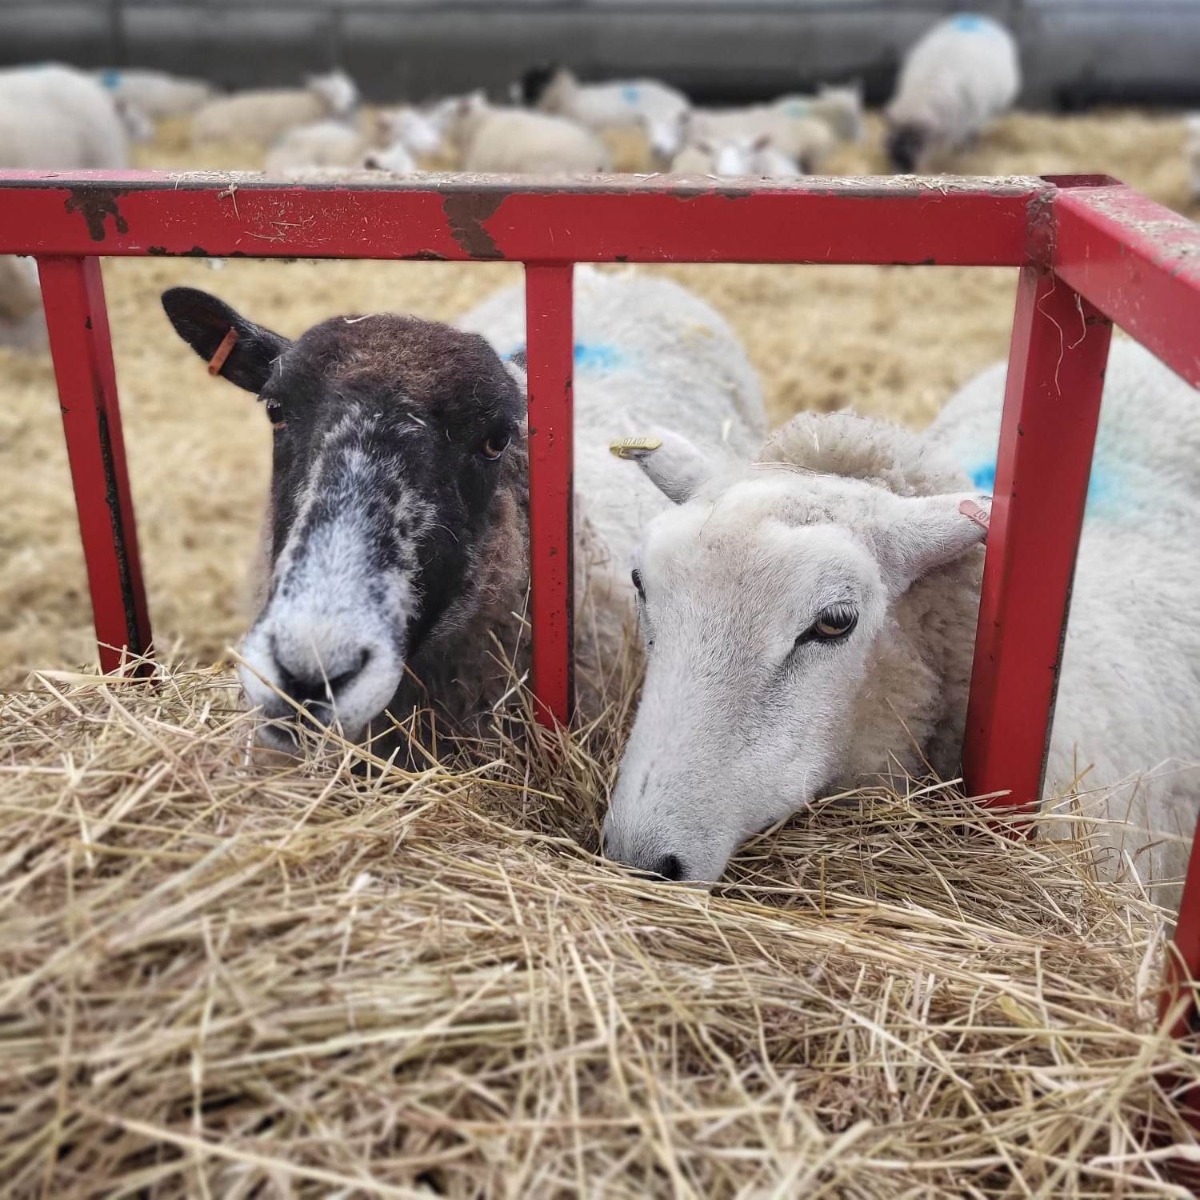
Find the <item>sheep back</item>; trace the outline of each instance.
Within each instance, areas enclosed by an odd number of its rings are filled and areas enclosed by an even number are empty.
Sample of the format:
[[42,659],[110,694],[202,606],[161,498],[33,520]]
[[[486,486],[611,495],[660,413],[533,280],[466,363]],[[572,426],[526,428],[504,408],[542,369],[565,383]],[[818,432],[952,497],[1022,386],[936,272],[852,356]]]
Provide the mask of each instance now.
[[929,129],[936,143],[955,150],[988,122],[1011,107],[1020,91],[1021,80],[1017,46],[1010,32],[999,23],[987,17],[962,14],[936,24],[908,52],[900,69],[895,93],[887,109],[888,119],[895,124],[918,123]]
[[[1133,855],[1144,878],[1180,878],[1185,868],[1200,797],[1200,630],[1192,615],[1200,577],[1195,532],[1200,523],[1200,403],[1194,390],[1137,343],[1117,337],[1111,349],[1083,531],[1076,566],[1047,773],[1047,796],[1060,795],[1078,780],[1079,808],[1119,823],[1105,828],[1113,849]],[[951,400],[929,431],[930,441],[957,459],[982,490],[992,490],[1006,366],[1000,362],[970,382]],[[1177,903],[1177,889],[1163,889],[1160,900]]]

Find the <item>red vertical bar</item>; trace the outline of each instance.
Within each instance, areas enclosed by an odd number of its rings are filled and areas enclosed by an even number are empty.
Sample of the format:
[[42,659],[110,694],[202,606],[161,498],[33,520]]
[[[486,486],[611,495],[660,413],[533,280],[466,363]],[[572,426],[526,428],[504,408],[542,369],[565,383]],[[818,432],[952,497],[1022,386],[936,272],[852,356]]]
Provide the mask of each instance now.
[[1040,797],[1076,554],[1082,525],[1112,324],[1061,280],[1026,266],[1021,270],[1009,362],[963,754],[964,777],[971,794],[1010,793],[995,804],[1010,807],[1036,804]]
[[539,722],[548,726],[569,721],[574,701],[573,655],[573,265],[526,265],[527,358],[529,390],[529,446],[532,678]]
[[99,259],[50,256],[38,259],[40,279],[88,577],[102,669],[108,673],[121,668],[124,652],[142,656],[150,651],[151,638],[122,433],[108,323]]
[[[1161,1005],[1161,1014],[1165,1017],[1170,1009],[1186,991],[1190,991],[1200,976],[1200,827],[1195,834],[1172,946],[1167,956],[1165,987]],[[1183,1036],[1193,1031],[1198,1011],[1193,1000],[1172,1027],[1173,1036]],[[1200,1094],[1192,1098],[1193,1104],[1200,1113]]]

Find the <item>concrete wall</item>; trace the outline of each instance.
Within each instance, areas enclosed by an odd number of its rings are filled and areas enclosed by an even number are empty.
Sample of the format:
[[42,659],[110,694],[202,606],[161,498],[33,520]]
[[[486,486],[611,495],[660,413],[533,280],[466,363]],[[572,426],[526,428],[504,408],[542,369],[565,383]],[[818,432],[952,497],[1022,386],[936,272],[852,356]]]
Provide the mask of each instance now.
[[530,63],[550,60],[568,62],[588,78],[642,71],[673,81],[706,102],[752,99],[822,81],[861,77],[873,102],[887,97],[900,53],[936,18],[964,7],[995,15],[1015,29],[1022,43],[1029,106],[1102,102],[1200,103],[1200,2],[1196,0],[981,0],[965,5],[929,0],[505,0],[0,0],[0,62],[11,63],[56,59],[92,66],[149,65],[204,76],[230,87],[292,82],[301,74],[339,64],[352,72],[370,99],[416,98],[483,85],[498,93]]

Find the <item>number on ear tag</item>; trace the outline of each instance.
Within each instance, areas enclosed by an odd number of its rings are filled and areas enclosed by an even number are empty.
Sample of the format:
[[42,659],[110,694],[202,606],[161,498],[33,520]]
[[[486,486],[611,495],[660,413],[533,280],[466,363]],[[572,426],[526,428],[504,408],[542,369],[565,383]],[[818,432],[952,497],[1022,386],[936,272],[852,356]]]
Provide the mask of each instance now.
[[626,459],[637,458],[661,448],[661,439],[654,437],[626,437],[610,442],[610,452],[619,458]]

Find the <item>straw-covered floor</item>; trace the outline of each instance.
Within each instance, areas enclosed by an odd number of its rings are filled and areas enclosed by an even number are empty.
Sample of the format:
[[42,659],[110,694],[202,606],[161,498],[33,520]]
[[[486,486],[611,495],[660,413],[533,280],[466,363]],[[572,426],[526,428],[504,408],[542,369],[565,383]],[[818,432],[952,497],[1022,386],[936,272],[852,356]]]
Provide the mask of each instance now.
[[322,760],[265,769],[247,757],[248,731],[227,673],[174,668],[150,684],[51,674],[0,708],[0,1008],[1,1172],[9,1196],[555,1196],[1186,1196],[1163,1172],[1174,1143],[1198,1152],[1168,1092],[1200,1077],[1200,1063],[1156,1030],[1155,1007],[1163,934],[1157,913],[1129,892],[1095,885],[1079,848],[1013,841],[945,790],[832,799],[748,848],[713,893],[638,880],[592,857],[623,711],[576,738],[495,742],[417,775],[382,770],[366,755],[329,743]]

